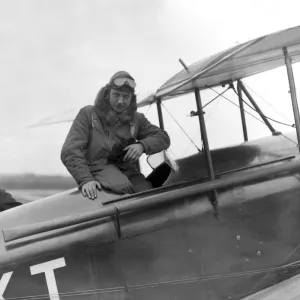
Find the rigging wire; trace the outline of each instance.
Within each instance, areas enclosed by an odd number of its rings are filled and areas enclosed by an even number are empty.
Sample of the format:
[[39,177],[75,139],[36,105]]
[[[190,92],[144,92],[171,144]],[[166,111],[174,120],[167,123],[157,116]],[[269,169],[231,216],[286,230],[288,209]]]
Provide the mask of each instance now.
[[[207,114],[205,120],[206,118],[206,123],[208,120],[212,115],[216,109],[217,105],[218,106],[220,98],[219,98],[215,105],[213,109],[211,109],[211,111]],[[206,104],[203,108],[205,107],[213,101],[210,101],[210,102]]]
[[[183,152],[180,157],[184,157],[185,153],[187,152],[191,145],[191,142],[189,142],[187,146]],[[193,135],[192,139],[196,139],[194,138],[198,135],[200,135],[200,133],[198,129],[196,133],[194,134],[196,135]]]
[[[295,124],[292,125],[282,122],[276,120],[263,114],[266,118],[270,120],[279,124],[294,128],[295,128]],[[256,112],[255,108],[254,108],[249,104],[242,98],[242,101],[249,107]]]
[[[265,117],[270,120],[279,124],[294,128],[295,128],[295,124],[292,125],[278,121],[272,118],[267,116],[264,114],[263,113],[264,117]],[[255,109],[242,98],[242,101],[249,107],[256,112],[258,112]],[[236,95],[238,96],[238,93],[234,90],[236,89],[233,89]]]
[[[216,109],[217,105],[218,106],[220,98],[219,97],[218,95],[217,97],[216,97],[203,106],[203,108],[207,106],[215,100],[218,99],[218,102],[217,100],[216,104],[212,110],[211,108],[211,111],[206,116],[206,124],[208,120],[212,115]],[[190,146],[190,144],[189,142],[186,148],[181,155],[182,158],[188,150]],[[201,135],[201,134],[198,129],[194,136],[193,134],[192,140],[193,139],[194,140],[197,135]]]
[[269,102],[255,91],[251,88],[244,82],[243,83],[244,85],[255,94],[266,103],[279,114],[289,122],[293,122],[289,119],[278,110]]
[[[148,107],[147,111],[145,113],[145,118],[147,116],[150,109],[153,103],[154,102],[150,103],[150,105]],[[171,149],[168,149],[168,152],[173,156],[175,156]]]
[[217,95],[217,96],[207,103],[202,107],[203,109],[210,104],[215,100],[221,96],[231,88],[229,87],[221,93]]
[[[219,103],[220,97],[219,95],[217,96],[213,99],[204,105],[203,108],[204,108],[210,104],[215,100],[218,99],[218,101],[216,103],[215,107],[211,110],[209,114],[206,115],[206,122],[207,122],[209,117],[211,117],[211,116],[215,110]],[[188,145],[181,155],[183,157],[189,148],[190,147],[190,143],[188,143]],[[201,134],[198,129],[194,136],[193,134],[192,140],[194,140],[194,139],[197,135]],[[229,88],[227,90],[223,91],[224,92],[220,94],[222,94],[226,92]]]
[[164,108],[171,117],[176,123],[188,138],[190,141],[197,149],[200,153],[202,152],[198,147],[193,141],[182,127],[172,115],[168,110],[163,103],[161,103]]
[[[292,125],[288,124],[278,121],[266,116],[267,115],[264,115],[266,118],[274,122],[284,125],[294,128],[295,128],[295,124]],[[285,135],[281,133],[282,136],[296,145],[299,146],[298,144],[291,139]],[[242,101],[249,107],[255,111],[257,111],[251,106],[242,98]],[[236,91],[235,90],[234,88],[234,92],[238,95]],[[252,92],[253,90],[250,87],[250,89]],[[246,86],[249,88],[248,85]]]
[[[265,125],[265,123],[261,120],[249,112],[244,109],[245,112],[260,122]],[[235,103],[234,102],[223,95],[222,96],[222,97],[231,103],[235,106],[239,108],[241,107]],[[220,95],[221,94],[216,91],[216,90],[209,86],[206,86],[215,92],[216,93]]]
[[286,138],[286,139],[290,141],[296,145],[297,145],[297,148],[299,146],[298,143],[297,143],[285,135],[281,133],[282,136]]
[[[259,119],[255,116],[244,109],[244,111],[257,120],[263,124],[266,125],[263,121]],[[222,97],[240,109],[240,106],[236,104],[232,101],[223,95],[222,96]],[[281,133],[282,136],[293,143],[293,144],[297,145],[297,147],[299,146],[298,143],[294,142],[293,140],[289,138],[285,135]],[[210,86],[206,86],[209,88],[215,92],[215,93],[219,94],[218,92],[211,87]],[[247,104],[248,106],[248,103],[243,100],[243,102]],[[289,126],[293,127],[294,129],[294,126],[288,125]],[[253,109],[250,105],[249,107],[251,107]]]
[[150,105],[148,107],[147,112],[146,110],[145,115],[146,117],[152,105],[152,103],[150,103]]

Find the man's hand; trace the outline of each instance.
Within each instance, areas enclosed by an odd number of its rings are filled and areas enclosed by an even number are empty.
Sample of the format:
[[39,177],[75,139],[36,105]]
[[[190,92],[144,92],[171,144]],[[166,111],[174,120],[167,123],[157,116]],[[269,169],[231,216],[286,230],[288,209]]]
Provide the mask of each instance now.
[[95,200],[93,199],[97,198],[97,187],[100,191],[101,190],[101,186],[99,182],[94,180],[88,182],[83,185],[81,190],[84,197],[88,197],[90,199]]
[[138,160],[141,155],[143,154],[144,150],[144,148],[142,144],[138,143],[139,144],[133,144],[128,146],[123,150],[128,152],[125,155],[123,160],[126,161],[132,162],[132,163]]

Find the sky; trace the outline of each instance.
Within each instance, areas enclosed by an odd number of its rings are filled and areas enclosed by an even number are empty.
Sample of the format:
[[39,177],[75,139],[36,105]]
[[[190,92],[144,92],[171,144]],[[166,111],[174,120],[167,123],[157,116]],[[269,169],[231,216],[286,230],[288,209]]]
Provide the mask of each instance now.
[[[60,151],[71,124],[64,123],[41,127],[28,127],[42,119],[75,111],[88,104],[92,104],[98,91],[116,71],[123,70],[130,72],[137,82],[137,93],[145,94],[155,91],[172,76],[182,69],[179,58],[189,65],[205,57],[251,39],[280,30],[299,25],[299,14],[300,2],[296,0],[212,0],[208,1],[196,0],[63,0],[0,0],[0,106],[0,173],[68,174],[60,159]],[[281,68],[276,70],[248,78],[243,81],[263,98],[256,98],[265,114],[292,125],[293,119],[286,70]],[[193,153],[197,150],[169,115],[166,108],[200,148],[199,119],[188,117],[191,110],[195,110],[195,99],[191,95],[165,102],[163,109],[166,128],[172,139],[170,152],[176,159]],[[211,149],[243,142],[239,110],[222,98],[208,106],[205,112],[210,145]],[[256,120],[247,117],[250,139],[256,139],[270,134],[267,128]],[[158,124],[155,106],[140,109],[152,123]],[[202,96],[204,104],[216,96],[212,91],[203,91]],[[294,67],[296,84],[300,74],[300,70],[297,63]],[[276,129],[285,132],[291,129],[275,125]],[[234,95],[229,92],[227,96],[234,100]]]

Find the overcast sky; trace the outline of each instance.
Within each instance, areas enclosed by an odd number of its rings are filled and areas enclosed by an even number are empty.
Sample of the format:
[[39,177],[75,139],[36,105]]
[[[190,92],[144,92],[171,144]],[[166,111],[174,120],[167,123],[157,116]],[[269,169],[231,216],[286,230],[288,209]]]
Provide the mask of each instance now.
[[[207,1],[197,0],[106,0],[0,0],[0,87],[0,143],[1,147],[0,166],[0,173],[16,173],[31,172],[47,174],[68,174],[60,161],[60,150],[71,123],[29,129],[26,126],[46,117],[58,115],[66,111],[79,108],[92,103],[100,87],[105,85],[114,72],[121,70],[128,70],[136,80],[138,93],[154,91],[182,68],[178,61],[180,57],[188,64],[242,42],[276,31],[299,25],[299,12],[300,4],[298,0],[211,0]],[[207,109],[206,114],[210,142],[212,148],[242,142],[239,111],[225,101],[220,100]],[[290,120],[292,115],[285,68],[250,78],[244,81],[275,106]],[[166,106],[179,121],[191,137],[199,144],[199,127],[197,119],[187,117],[190,111],[195,109],[194,98],[185,98],[167,102]],[[171,152],[177,157],[194,153],[195,149],[169,116],[164,112],[166,126],[172,138]],[[249,137],[253,139],[270,133],[262,124],[249,120],[249,124],[254,126]],[[146,113],[150,120],[157,123],[154,106],[148,112],[146,107],[141,111]],[[265,113],[287,121],[268,106],[264,106]],[[203,98],[205,103],[214,96],[211,92],[203,92]],[[295,65],[296,82],[300,74],[299,67]]]

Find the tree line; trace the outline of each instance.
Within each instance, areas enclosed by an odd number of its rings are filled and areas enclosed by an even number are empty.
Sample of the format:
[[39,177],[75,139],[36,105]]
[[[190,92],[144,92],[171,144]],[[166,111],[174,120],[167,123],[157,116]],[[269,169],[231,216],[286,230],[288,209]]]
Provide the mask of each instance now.
[[0,188],[3,189],[70,189],[76,187],[77,185],[75,181],[71,176],[51,175],[38,175],[29,173],[31,174],[9,175],[0,175]]

